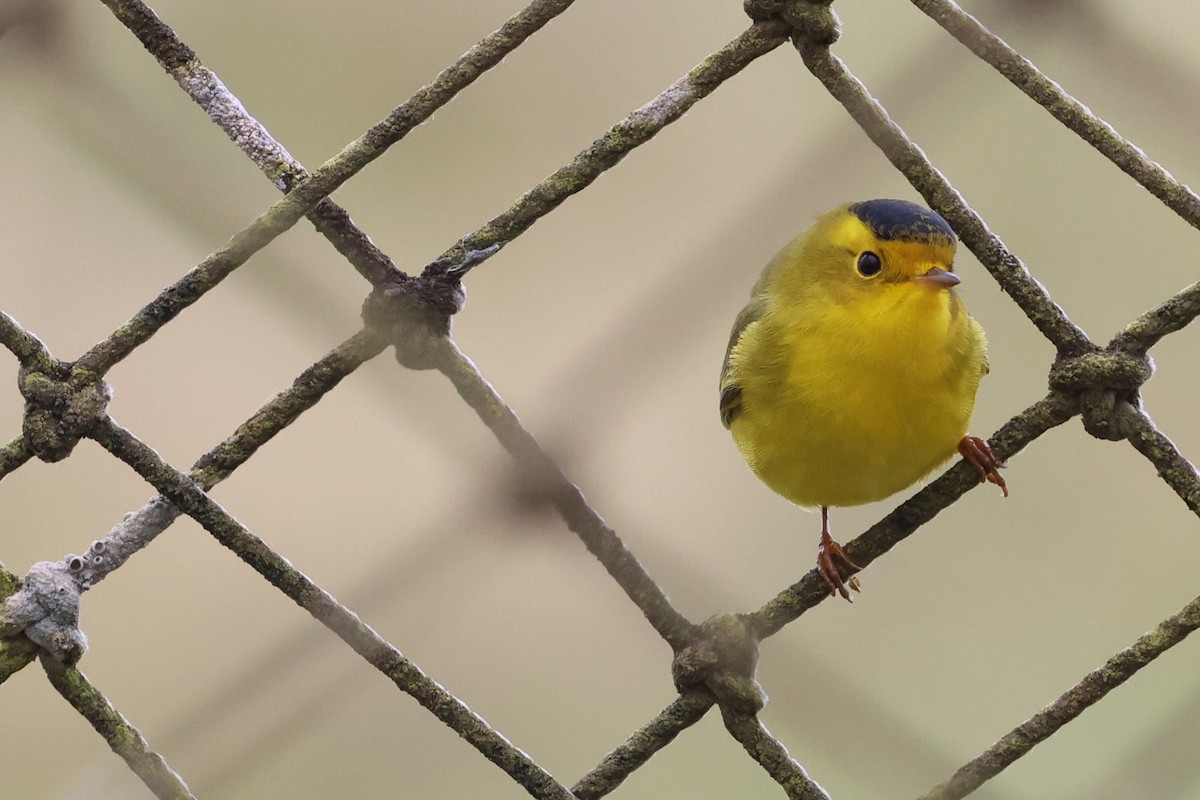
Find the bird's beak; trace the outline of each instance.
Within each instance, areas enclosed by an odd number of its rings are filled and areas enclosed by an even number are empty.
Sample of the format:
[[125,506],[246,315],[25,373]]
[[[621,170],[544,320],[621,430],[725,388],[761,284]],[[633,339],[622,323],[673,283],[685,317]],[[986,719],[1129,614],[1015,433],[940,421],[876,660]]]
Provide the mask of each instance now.
[[959,284],[961,280],[956,274],[947,270],[937,267],[932,267],[926,272],[913,278],[914,281],[928,286],[935,289],[948,289]]

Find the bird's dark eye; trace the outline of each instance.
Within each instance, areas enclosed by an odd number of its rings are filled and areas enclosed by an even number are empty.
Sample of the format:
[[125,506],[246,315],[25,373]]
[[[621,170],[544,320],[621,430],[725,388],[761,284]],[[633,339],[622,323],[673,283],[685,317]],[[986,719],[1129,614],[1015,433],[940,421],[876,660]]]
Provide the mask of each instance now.
[[857,263],[857,270],[860,275],[864,277],[873,277],[881,271],[882,265],[880,258],[876,253],[869,251],[865,251],[858,256]]

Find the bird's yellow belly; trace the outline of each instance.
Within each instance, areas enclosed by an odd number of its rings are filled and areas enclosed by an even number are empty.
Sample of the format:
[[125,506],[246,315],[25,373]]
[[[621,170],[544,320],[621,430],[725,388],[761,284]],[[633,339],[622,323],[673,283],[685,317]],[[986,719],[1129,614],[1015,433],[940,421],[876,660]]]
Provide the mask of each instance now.
[[790,403],[773,411],[767,425],[755,414],[747,413],[733,424],[733,434],[753,470],[770,488],[795,503],[805,506],[839,506],[856,505],[879,500],[910,486],[952,456],[967,427],[967,416],[961,408],[945,407],[916,396],[891,399],[889,414],[891,425],[868,424],[847,414],[847,409],[824,406],[820,402]]
[[841,338],[842,348],[825,338],[819,348],[792,341],[784,349],[788,354],[772,375],[743,383],[743,412],[730,426],[736,442],[757,476],[777,493],[802,506],[845,506],[877,501],[906,488],[949,459],[967,431],[982,365],[967,355],[975,349],[946,346],[955,339],[944,326],[936,331],[905,331],[897,338],[872,336],[870,341],[855,342],[853,336]]

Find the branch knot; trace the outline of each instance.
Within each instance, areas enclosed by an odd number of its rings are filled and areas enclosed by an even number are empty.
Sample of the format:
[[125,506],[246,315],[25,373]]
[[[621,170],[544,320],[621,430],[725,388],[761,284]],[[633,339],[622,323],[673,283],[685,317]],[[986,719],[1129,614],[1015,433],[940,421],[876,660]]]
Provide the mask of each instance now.
[[19,591],[8,597],[0,607],[0,635],[11,637],[22,633],[41,648],[49,652],[57,661],[70,665],[76,664],[87,648],[87,639],[78,626],[81,588],[78,575],[84,566],[84,559],[71,555],[57,562],[38,561],[30,568]]
[[67,365],[59,364],[58,369],[47,371],[22,367],[18,375],[19,389],[26,402],[23,421],[23,434],[26,446],[44,462],[57,462],[67,457],[81,438],[88,434],[97,421],[105,417],[112,394],[111,386],[99,379],[81,383],[70,375]]
[[767,698],[754,676],[758,658],[758,640],[752,635],[750,626],[742,615],[725,614],[715,616],[703,623],[699,637],[676,654],[672,667],[672,674],[676,688],[681,692],[701,685],[711,691],[723,708],[754,715],[763,708]]
[[1118,440],[1125,438],[1124,409],[1126,404],[1136,406],[1140,404],[1139,389],[1154,373],[1154,362],[1148,355],[1131,353],[1117,349],[1103,349],[1067,357],[1059,356],[1051,368],[1049,379],[1050,388],[1059,392],[1077,397],[1085,430],[1099,439]]
[[793,28],[795,38],[828,48],[840,38],[840,22],[830,7],[832,0],[744,0],[743,7],[748,16],[757,23],[774,18],[781,18]]
[[376,286],[364,302],[362,312],[363,321],[368,325],[385,331],[394,347],[396,359],[401,365],[413,369],[429,369],[435,366],[432,354],[434,340],[447,338],[450,331],[450,318],[461,309],[465,301],[465,291],[457,277],[450,275],[438,275],[413,277],[402,275]]

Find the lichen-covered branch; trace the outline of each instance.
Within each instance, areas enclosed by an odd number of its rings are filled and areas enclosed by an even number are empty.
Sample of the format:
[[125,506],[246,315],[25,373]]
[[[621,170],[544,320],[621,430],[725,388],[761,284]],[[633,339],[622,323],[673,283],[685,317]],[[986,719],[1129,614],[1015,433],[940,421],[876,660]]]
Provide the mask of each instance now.
[[585,188],[634,149],[650,139],[669,124],[679,119],[696,103],[758,58],[786,41],[790,28],[780,20],[768,20],[754,25],[672,84],[653,99],[627,116],[573,159],[523,195],[508,209],[462,239],[425,268],[423,275],[440,275],[463,263],[466,253],[508,243],[571,196]]
[[[854,562],[865,567],[911,534],[968,491],[980,485],[977,471],[960,461],[847,545],[845,549]],[[992,450],[1000,460],[1007,460],[1050,429],[1064,423],[1078,412],[1078,404],[1069,396],[1051,393],[1005,423],[990,439]],[[829,596],[828,587],[814,568],[798,582],[746,617],[759,639],[769,637]]]
[[1135,449],[1154,465],[1158,474],[1183,501],[1192,512],[1200,517],[1200,475],[1195,466],[1179,451],[1174,442],[1157,428],[1145,410],[1126,404],[1123,408],[1120,423],[1123,435]]
[[50,682],[61,695],[105,738],[112,750],[126,762],[130,768],[160,800],[196,800],[186,784],[161,755],[151,749],[142,734],[119,713],[99,690],[79,671],[43,654],[41,661]]
[[[290,388],[281,392],[261,407],[228,438],[198,460],[188,477],[207,491],[226,478],[260,448],[312,406],[363,363],[377,355],[387,346],[387,339],[375,330],[367,328],[352,336],[299,375]],[[68,556],[66,560],[51,565],[61,576],[74,582],[77,593],[86,591],[124,564],[131,556],[149,544],[179,516],[180,511],[163,497],[153,497],[137,510],[128,514],[103,537],[92,542],[81,557]],[[76,624],[73,620],[62,620],[68,628]],[[68,570],[67,566],[77,562],[78,566]]]
[[564,474],[474,365],[449,339],[438,338],[431,341],[431,353],[439,370],[449,379],[463,399],[479,416],[521,468],[529,485],[542,501],[554,507],[567,523],[673,649],[680,650],[696,637],[699,629],[672,607],[667,597],[616,534],[587,502],[582,493]]
[[18,435],[0,448],[0,480],[32,458],[33,454],[26,445],[24,435]]
[[994,68],[1020,90],[1044,108],[1062,124],[1079,136],[1195,228],[1200,228],[1200,197],[1137,147],[1119,134],[1111,124],[1098,117],[1044,74],[1031,62],[989,31],[975,18],[951,0],[912,0],[913,4],[930,17],[973,53]]
[[1032,277],[1020,259],[1010,251],[929,160],[925,154],[890,117],[884,108],[841,60],[831,54],[827,46],[797,38],[797,47],[810,71],[846,109],[867,135],[924,199],[949,222],[962,241],[1039,330],[1064,354],[1077,354],[1095,348],[1087,336],[1052,299],[1046,289]]
[[[38,648],[33,642],[23,635],[12,636],[0,635],[0,684],[4,683],[8,678],[28,665],[36,656]],[[16,593],[21,587],[21,580],[0,562],[0,608],[8,597]]]
[[615,790],[625,779],[683,731],[697,723],[714,703],[713,695],[705,691],[689,691],[682,694],[659,714],[606,756],[603,761],[575,784],[570,791],[580,800],[597,800]]
[[[94,346],[75,362],[75,368],[99,377],[254,255],[293,225],[324,198],[383,153],[486,70],[499,61],[556,14],[570,4],[570,0],[537,0],[479,43],[381,121],[304,179],[298,182],[291,191],[138,312],[108,338]],[[120,2],[113,2],[118,11],[129,6]]]
[[37,655],[39,647],[25,636],[21,635],[16,637],[0,636],[0,686],[12,675],[29,665]]
[[979,756],[958,770],[949,780],[922,796],[919,800],[955,800],[966,796],[1060,729],[1148,664],[1200,627],[1200,596],[1126,648],[1111,658],[1051,704],[1003,737]]
[[0,342],[15,355],[22,367],[38,369],[49,369],[53,360],[47,348],[38,338],[29,332],[14,319],[6,313],[0,310]]
[[1181,330],[1200,315],[1200,282],[1190,285],[1175,295],[1144,313],[1119,332],[1109,344],[1109,348],[1120,349],[1131,353],[1144,354],[1155,344],[1168,334]]
[[721,710],[726,729],[744,748],[747,752],[784,790],[790,800],[831,800],[823,787],[809,776],[803,766],[790,755],[784,745],[766,729],[755,715],[731,710],[722,705]]
[[567,800],[572,797],[568,790],[449,692],[436,683],[356,615],[255,536],[209,497],[196,482],[169,466],[153,449],[108,418],[88,434],[138,473],[164,497],[203,526],[212,536],[348,644],[352,649],[519,783],[535,797]]
[[226,478],[261,447],[310,408],[360,366],[381,353],[390,343],[380,332],[368,327],[353,335],[300,374],[289,388],[281,392],[257,410],[226,439],[198,460],[189,475],[207,490]]
[[[306,169],[250,114],[216,74],[203,65],[196,53],[188,46],[140,0],[103,0],[117,18],[130,30],[186,92],[232,140],[281,190],[286,191],[310,177]],[[393,144],[418,125],[553,18],[567,9],[574,0],[538,0],[506,22],[499,30],[482,40],[392,115],[397,121],[379,141]],[[362,275],[376,287],[399,275],[392,260],[374,245],[370,238],[355,225],[346,211],[328,197],[307,212],[308,219]]]
[[[361,365],[383,351],[387,345],[386,339],[372,328],[358,332],[301,373],[289,388],[281,392],[261,407],[230,436],[197,461],[187,476],[207,492],[230,475],[253,454],[318,401]],[[132,555],[150,543],[180,515],[180,510],[160,496],[149,499],[140,509],[128,514],[99,541],[102,556],[83,568],[80,576],[86,590],[118,568]]]

